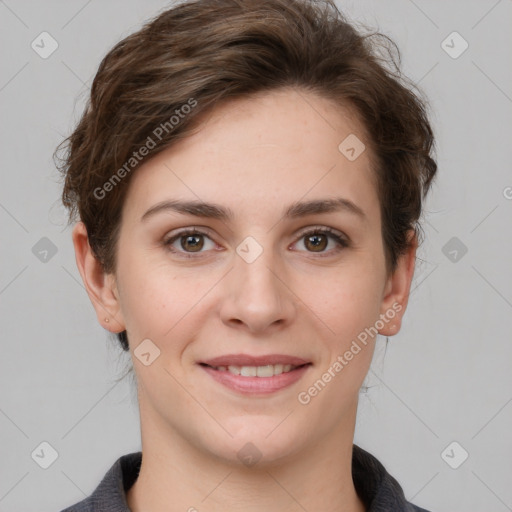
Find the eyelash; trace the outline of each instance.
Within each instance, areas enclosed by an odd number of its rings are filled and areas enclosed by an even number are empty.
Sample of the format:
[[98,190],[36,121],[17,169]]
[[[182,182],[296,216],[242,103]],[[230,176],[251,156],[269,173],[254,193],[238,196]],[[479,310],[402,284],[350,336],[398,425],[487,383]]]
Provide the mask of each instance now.
[[[305,251],[320,257],[325,257],[330,256],[332,252],[336,253],[350,246],[348,239],[340,235],[331,228],[325,227],[316,227],[301,233],[296,241],[298,241],[308,236],[311,236],[317,234],[322,234],[332,238],[338,244],[337,248],[327,252],[316,253],[312,251]],[[195,229],[188,228],[163,241],[164,246],[174,254],[178,254],[183,258],[196,258],[203,252],[189,253],[173,249],[172,244],[179,239],[188,236],[194,236],[198,235],[207,237],[211,239],[208,233]]]

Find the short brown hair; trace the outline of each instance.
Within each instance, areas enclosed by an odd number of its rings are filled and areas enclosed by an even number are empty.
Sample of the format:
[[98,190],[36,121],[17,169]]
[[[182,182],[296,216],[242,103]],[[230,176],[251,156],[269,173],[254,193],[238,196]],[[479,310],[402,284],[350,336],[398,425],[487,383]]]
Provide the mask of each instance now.
[[[75,130],[56,150],[66,149],[65,155],[57,166],[64,179],[62,199],[69,212],[69,224],[75,220],[77,213],[86,226],[90,246],[106,273],[114,273],[121,211],[132,172],[139,164],[133,155],[152,140],[151,157],[187,135],[200,115],[231,99],[290,86],[313,92],[325,98],[355,109],[367,132],[378,185],[382,219],[382,233],[388,270],[394,271],[399,256],[408,248],[410,229],[420,236],[419,220],[423,202],[438,166],[432,157],[434,138],[426,113],[426,101],[413,92],[415,86],[400,73],[400,51],[387,36],[374,32],[363,34],[358,32],[329,0],[193,0],[181,3],[161,13],[135,33],[122,40],[104,57],[95,76],[86,108]],[[129,349],[125,330],[117,336],[124,350]]]

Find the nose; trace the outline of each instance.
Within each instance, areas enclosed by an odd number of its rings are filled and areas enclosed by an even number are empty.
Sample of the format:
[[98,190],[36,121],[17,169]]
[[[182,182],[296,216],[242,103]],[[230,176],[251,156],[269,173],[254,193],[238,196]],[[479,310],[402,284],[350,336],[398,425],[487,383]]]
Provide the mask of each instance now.
[[265,250],[255,261],[249,262],[235,254],[234,268],[227,276],[220,312],[223,323],[231,327],[244,328],[254,334],[259,333],[268,333],[272,330],[283,328],[291,323],[296,313],[296,307],[293,294],[284,272],[274,259],[270,250]]

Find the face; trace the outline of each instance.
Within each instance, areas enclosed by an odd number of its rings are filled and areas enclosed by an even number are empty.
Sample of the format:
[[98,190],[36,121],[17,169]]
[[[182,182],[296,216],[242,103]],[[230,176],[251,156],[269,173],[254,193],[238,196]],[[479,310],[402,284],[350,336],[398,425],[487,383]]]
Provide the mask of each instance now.
[[[264,461],[292,458],[322,441],[353,432],[359,389],[368,371],[376,338],[368,335],[372,327],[389,336],[396,333],[404,310],[411,277],[410,258],[392,275],[387,275],[382,237],[379,201],[368,148],[351,162],[337,147],[351,133],[364,142],[365,134],[356,118],[329,101],[307,92],[286,89],[228,103],[207,117],[198,132],[146,162],[134,173],[124,205],[118,249],[116,276],[111,280],[112,300],[103,304],[128,334],[137,379],[143,432],[152,430],[153,440],[179,437],[200,452],[234,462],[245,443],[252,443]],[[98,313],[103,322],[105,308]]]

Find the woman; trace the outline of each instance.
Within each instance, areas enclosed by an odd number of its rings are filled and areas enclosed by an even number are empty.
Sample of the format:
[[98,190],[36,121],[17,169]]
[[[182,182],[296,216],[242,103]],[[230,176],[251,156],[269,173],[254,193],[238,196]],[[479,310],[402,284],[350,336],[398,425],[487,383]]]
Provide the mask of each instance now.
[[395,70],[386,69],[377,55],[377,42],[360,35],[329,2],[300,0],[195,0],[171,8],[116,45],[103,60],[92,85],[90,102],[74,133],[67,140],[68,151],[61,168],[65,179],[62,199],[70,211],[77,264],[101,326],[116,334],[123,349],[131,353],[137,385],[143,450],[119,458],[91,496],[65,511],[339,511],[423,511],[407,502],[400,486],[375,457],[353,444],[359,390],[370,366],[377,335],[392,336],[399,332],[413,277],[422,203],[437,169],[432,153],[434,140],[424,105]]

